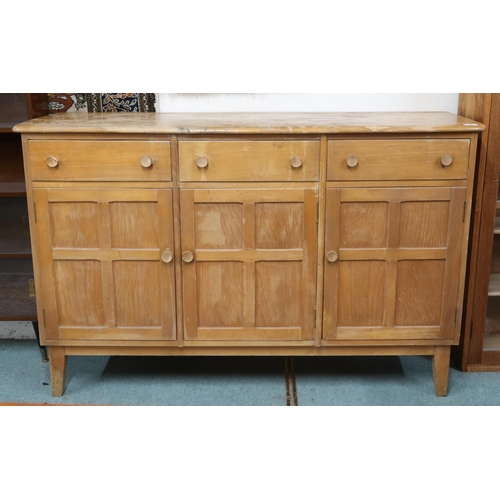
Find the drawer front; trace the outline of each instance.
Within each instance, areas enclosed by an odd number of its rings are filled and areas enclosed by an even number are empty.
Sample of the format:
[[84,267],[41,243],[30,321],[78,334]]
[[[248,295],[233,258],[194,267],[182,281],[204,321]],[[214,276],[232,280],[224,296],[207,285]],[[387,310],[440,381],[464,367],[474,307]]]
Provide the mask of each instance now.
[[180,181],[206,181],[210,182],[251,181],[313,181],[319,179],[319,168],[320,146],[319,141],[309,140],[290,140],[260,141],[179,141]]
[[30,162],[33,180],[58,181],[77,181],[81,180],[90,181],[171,181],[170,143],[162,141],[103,141],[69,140],[31,140],[29,144]]
[[463,179],[467,178],[470,140],[465,139],[396,139],[394,140],[330,140],[328,144],[328,180],[416,180]]

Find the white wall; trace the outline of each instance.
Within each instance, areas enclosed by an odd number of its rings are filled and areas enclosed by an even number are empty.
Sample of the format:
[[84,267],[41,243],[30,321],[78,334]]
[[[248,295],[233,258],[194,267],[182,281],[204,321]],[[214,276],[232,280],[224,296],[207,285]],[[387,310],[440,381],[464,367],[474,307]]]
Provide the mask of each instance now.
[[395,93],[391,94],[387,93],[336,93],[305,93],[301,94],[283,93],[270,93],[252,94],[234,93],[230,94],[160,93],[157,100],[157,107],[159,112],[229,112],[236,111],[257,112],[261,111],[332,112],[365,111],[445,111],[457,113],[459,93]]

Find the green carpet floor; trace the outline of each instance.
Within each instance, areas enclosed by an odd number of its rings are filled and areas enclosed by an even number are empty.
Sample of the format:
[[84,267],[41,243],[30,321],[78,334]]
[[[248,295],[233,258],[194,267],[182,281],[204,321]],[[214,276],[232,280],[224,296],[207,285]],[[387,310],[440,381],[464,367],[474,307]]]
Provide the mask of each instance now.
[[242,357],[68,357],[65,394],[59,398],[51,397],[49,364],[42,361],[36,342],[32,340],[0,340],[0,402],[99,405],[170,406],[281,406],[297,404],[303,406],[500,406],[500,373],[463,373],[452,366],[450,370],[449,396],[435,397],[432,374],[432,361],[430,357],[352,357],[322,358]]

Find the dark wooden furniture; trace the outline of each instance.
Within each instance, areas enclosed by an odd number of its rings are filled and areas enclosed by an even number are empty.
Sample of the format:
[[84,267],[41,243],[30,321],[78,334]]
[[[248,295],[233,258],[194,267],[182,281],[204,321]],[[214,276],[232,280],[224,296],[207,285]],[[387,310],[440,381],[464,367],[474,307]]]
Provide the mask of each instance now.
[[[20,135],[12,131],[13,127],[20,122],[47,114],[47,94],[31,94],[12,93],[8,94],[0,94],[0,321],[32,321],[35,332],[38,340],[38,326],[37,321],[30,236],[21,140]],[[41,348],[44,358],[46,350]]]
[[462,370],[471,372],[482,371],[500,371],[500,198],[499,187],[500,165],[500,93],[470,93],[459,95],[459,114],[482,122],[488,127],[482,134],[478,151],[473,213],[468,268],[468,279],[465,298],[465,312],[462,325],[462,337],[460,345],[452,350],[453,359]]

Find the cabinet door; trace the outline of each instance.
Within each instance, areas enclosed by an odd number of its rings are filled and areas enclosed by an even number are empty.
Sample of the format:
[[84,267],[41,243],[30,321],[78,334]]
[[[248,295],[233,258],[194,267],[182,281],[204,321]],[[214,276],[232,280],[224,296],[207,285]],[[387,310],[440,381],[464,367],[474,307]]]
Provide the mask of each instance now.
[[317,189],[185,189],[181,191],[182,263],[184,317],[184,332],[186,340],[221,341],[293,341],[312,340],[314,333],[314,305],[316,281],[317,215]]
[[93,189],[34,189],[34,199],[36,206],[36,219],[38,266],[38,276],[43,284],[43,317],[45,338],[50,339],[100,340],[172,340],[176,338],[174,319],[174,286],[173,241],[172,190],[140,189]]
[[437,188],[362,188],[328,189],[325,242],[324,339],[332,340],[454,339],[456,331],[461,258],[465,188]]

